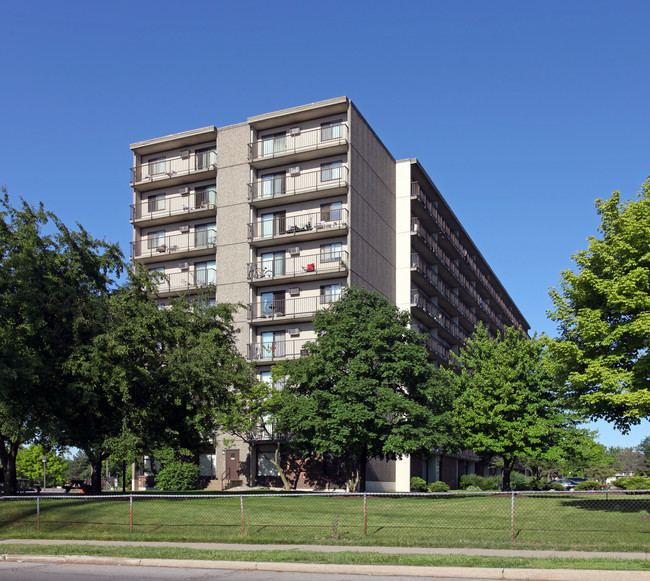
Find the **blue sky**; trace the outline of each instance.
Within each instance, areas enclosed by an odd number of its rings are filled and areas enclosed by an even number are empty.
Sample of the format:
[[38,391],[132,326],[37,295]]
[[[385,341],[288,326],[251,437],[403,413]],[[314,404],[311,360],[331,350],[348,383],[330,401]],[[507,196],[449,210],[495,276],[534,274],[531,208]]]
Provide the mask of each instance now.
[[[130,238],[129,143],[207,125],[221,126],[244,121],[246,117],[342,95],[352,99],[396,158],[418,157],[535,331],[556,334],[547,316],[549,289],[599,224],[593,201],[619,189],[625,198],[634,196],[650,172],[650,36],[647,32],[650,4],[645,0],[482,1],[470,0],[309,2],[275,1],[114,2],[110,3],[25,1],[5,3],[0,11],[3,28],[0,44],[1,113],[0,118],[0,183],[33,204],[41,200],[67,223],[79,222],[95,236],[118,242],[127,255]],[[601,441],[608,445],[635,445],[650,432],[647,422],[624,437],[600,423]]]

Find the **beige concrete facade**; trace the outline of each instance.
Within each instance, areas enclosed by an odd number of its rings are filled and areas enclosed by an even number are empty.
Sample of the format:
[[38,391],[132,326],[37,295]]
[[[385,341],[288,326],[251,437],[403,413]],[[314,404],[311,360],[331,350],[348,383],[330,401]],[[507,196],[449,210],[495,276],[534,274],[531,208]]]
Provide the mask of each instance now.
[[[160,284],[161,302],[174,295],[211,288],[216,301],[244,305],[236,314],[237,347],[255,365],[261,379],[266,381],[275,360],[300,357],[304,344],[315,337],[312,323],[315,312],[338,299],[343,286],[355,285],[379,291],[400,308],[412,312],[413,327],[421,333],[434,363],[445,364],[481,320],[494,333],[507,324],[529,327],[421,165],[414,159],[396,161],[349,99],[342,97],[248,118],[246,122],[217,129],[211,126],[133,144],[132,257],[167,276]],[[250,446],[225,434],[215,438],[214,450],[201,457],[202,473],[217,480],[248,483],[269,482],[266,443]],[[431,458],[414,461],[408,457],[370,471],[368,490],[408,490],[411,476],[440,476],[442,460],[432,452]],[[310,485],[334,486],[325,466]],[[471,472],[473,459],[456,459],[456,467]],[[300,483],[310,488],[304,476]]]

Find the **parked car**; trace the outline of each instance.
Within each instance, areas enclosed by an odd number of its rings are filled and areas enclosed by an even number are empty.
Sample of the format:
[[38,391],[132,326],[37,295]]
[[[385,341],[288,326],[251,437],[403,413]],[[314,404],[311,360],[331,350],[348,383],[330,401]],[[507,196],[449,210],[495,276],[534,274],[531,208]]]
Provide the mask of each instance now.
[[582,477],[565,477],[565,478],[554,480],[554,482],[561,484],[565,489],[569,490],[573,490],[580,482],[588,480],[588,478]]

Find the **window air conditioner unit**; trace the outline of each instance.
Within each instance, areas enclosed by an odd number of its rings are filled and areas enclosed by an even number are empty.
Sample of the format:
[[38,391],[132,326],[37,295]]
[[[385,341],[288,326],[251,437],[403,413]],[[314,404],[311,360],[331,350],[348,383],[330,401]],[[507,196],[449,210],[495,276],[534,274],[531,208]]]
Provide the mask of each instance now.
[[300,294],[300,288],[298,287],[290,287],[288,290],[290,296],[299,296]]
[[190,267],[189,266],[188,262],[183,262],[178,264],[178,268],[182,270],[186,270]]
[[190,154],[189,150],[181,150],[180,154],[181,158],[188,158]]
[[180,225],[179,227],[179,231],[182,232],[188,232],[189,230],[189,226],[187,225]]
[[186,195],[189,194],[189,190],[190,191],[188,186],[184,186],[179,188],[178,193],[182,195]]
[[300,253],[300,248],[298,247],[292,247],[288,249],[289,254],[292,255],[299,255]]
[[296,328],[289,328],[288,331],[287,331],[290,336],[299,336],[300,334],[300,329]]
[[298,166],[294,166],[296,167],[291,167],[289,171],[290,175],[299,175],[300,173],[300,167]]
[[295,128],[291,128],[289,132],[290,135],[299,135],[301,131],[301,128],[299,127],[293,127]]

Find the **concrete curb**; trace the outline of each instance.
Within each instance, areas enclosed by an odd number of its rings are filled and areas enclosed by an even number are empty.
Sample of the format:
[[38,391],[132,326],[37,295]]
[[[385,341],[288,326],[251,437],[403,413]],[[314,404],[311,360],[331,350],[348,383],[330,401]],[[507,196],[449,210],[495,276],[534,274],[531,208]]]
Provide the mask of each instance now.
[[114,565],[210,569],[226,569],[258,571],[293,572],[331,574],[359,574],[377,576],[404,576],[438,578],[461,577],[469,579],[484,579],[489,578],[507,581],[520,581],[524,579],[531,581],[610,581],[614,578],[618,581],[650,581],[650,572],[636,571],[622,571],[551,569],[521,569],[399,566],[383,565],[347,565],[265,562],[156,559],[135,559],[111,557],[27,555],[11,555],[3,554],[0,559],[5,562],[38,562],[60,564],[77,564]]

